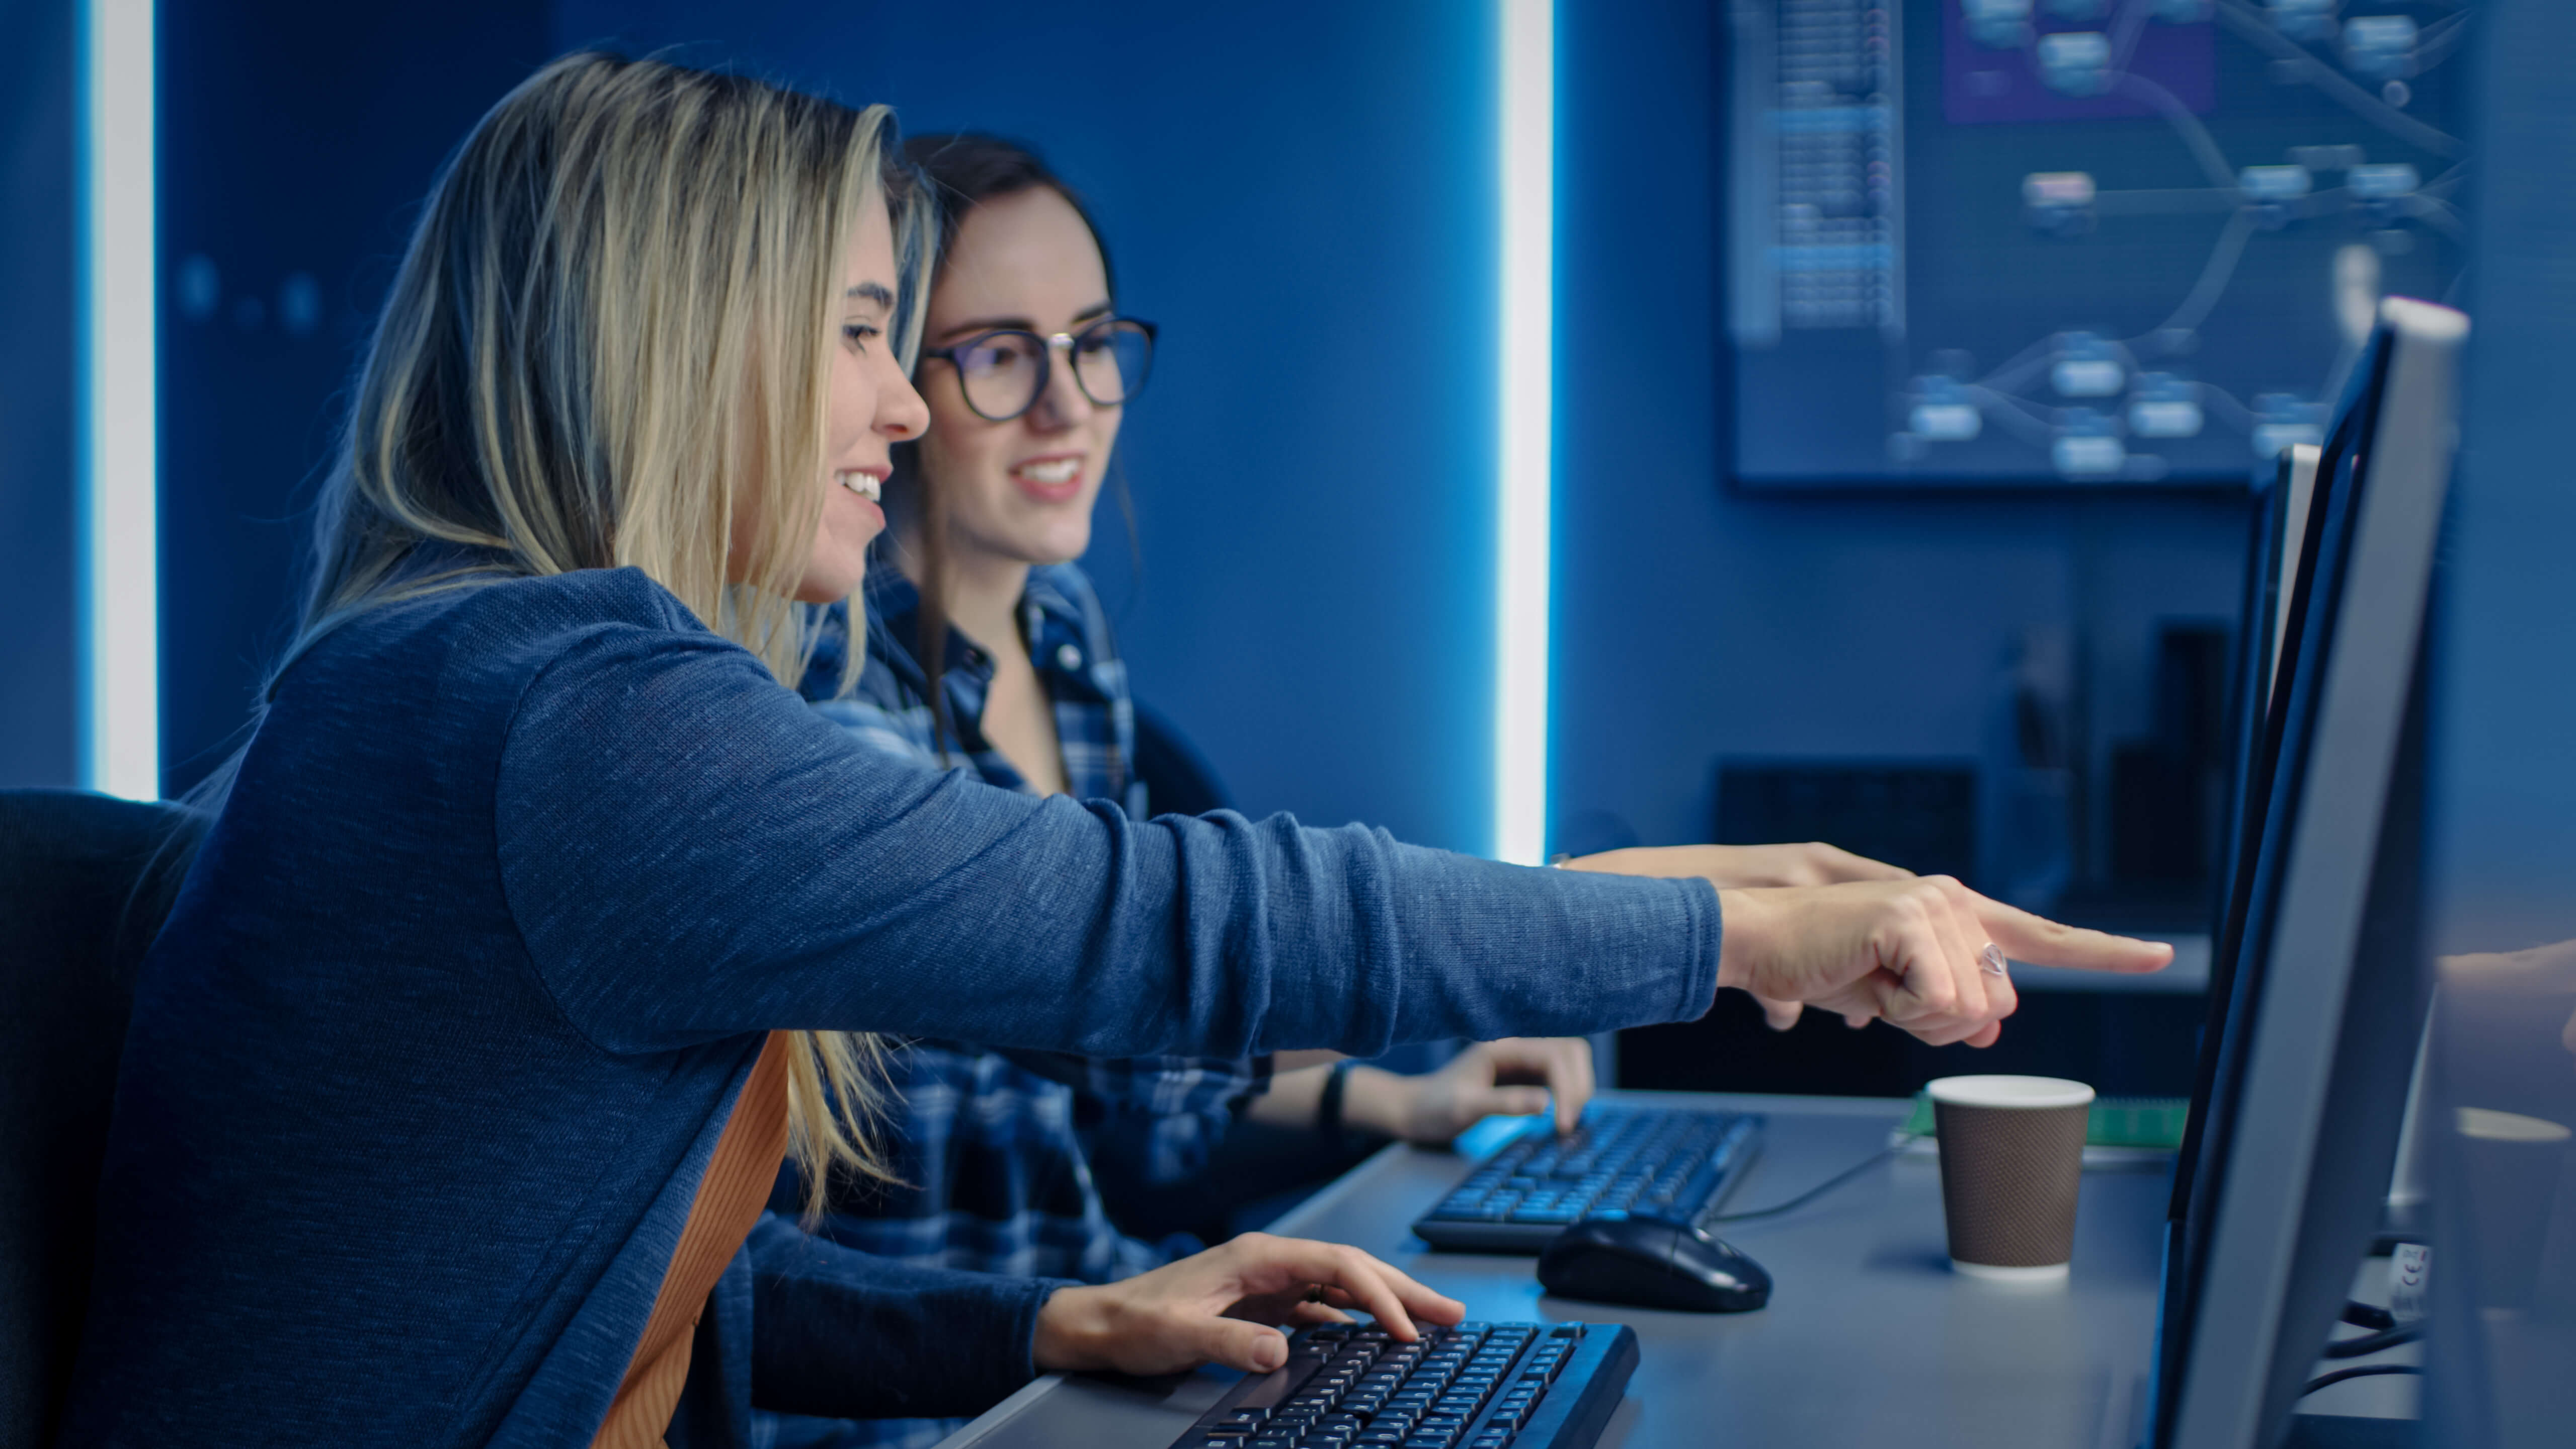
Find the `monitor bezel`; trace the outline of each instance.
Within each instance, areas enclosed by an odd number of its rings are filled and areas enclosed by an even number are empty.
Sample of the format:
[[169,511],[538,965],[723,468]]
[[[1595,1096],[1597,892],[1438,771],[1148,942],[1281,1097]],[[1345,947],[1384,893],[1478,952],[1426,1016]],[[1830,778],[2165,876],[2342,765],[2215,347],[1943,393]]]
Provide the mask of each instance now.
[[2393,298],[2383,304],[2377,353],[2328,454],[2294,580],[2278,688],[2266,709],[2265,741],[2248,763],[2273,767],[2261,822],[2242,822],[2256,848],[2239,873],[2244,887],[2222,1033],[2205,1047],[2196,1159],[2177,1165],[2183,1215],[2171,1224],[2165,1315],[2149,1443],[2263,1445],[2279,1436],[2376,1223],[2394,1145],[2408,1074],[2377,1059],[2404,1059],[2423,1016],[2423,969],[2414,936],[2420,854],[2422,653],[2438,529],[2456,432],[2457,362],[2467,319],[2445,307]]

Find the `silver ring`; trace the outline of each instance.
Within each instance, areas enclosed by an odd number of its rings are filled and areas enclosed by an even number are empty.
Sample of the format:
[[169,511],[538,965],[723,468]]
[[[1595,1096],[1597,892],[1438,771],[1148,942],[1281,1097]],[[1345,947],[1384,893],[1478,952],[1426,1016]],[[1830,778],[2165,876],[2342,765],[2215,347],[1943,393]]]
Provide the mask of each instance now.
[[1982,949],[1979,956],[1982,971],[1989,976],[2004,977],[2009,975],[2006,958],[2000,948],[1990,941]]

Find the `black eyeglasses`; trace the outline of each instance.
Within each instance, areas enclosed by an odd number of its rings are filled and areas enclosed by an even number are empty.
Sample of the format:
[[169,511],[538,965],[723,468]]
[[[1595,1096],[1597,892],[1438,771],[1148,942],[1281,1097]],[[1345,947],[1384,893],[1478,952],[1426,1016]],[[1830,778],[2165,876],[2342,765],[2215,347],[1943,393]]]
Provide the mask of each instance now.
[[957,369],[966,403],[979,416],[995,422],[1016,418],[1034,406],[1049,384],[1053,353],[1060,350],[1070,355],[1074,378],[1083,395],[1099,407],[1117,406],[1134,398],[1144,387],[1151,365],[1157,332],[1155,323],[1113,316],[1096,321],[1075,332],[1045,336],[1020,329],[1000,329],[980,334],[946,348],[924,350],[921,357],[944,359]]

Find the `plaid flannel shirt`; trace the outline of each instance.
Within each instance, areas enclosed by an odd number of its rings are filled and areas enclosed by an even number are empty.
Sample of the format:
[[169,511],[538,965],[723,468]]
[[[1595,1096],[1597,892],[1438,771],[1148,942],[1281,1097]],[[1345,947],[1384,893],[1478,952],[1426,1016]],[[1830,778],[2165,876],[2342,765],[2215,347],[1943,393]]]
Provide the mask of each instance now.
[[[898,1183],[860,1186],[838,1194],[818,1231],[854,1248],[918,1264],[1105,1282],[1151,1269],[1201,1246],[1185,1236],[1150,1244],[1122,1235],[1108,1219],[1092,1174],[1090,1149],[1111,1134],[1154,1183],[1183,1179],[1203,1164],[1242,1101],[1266,1087],[1269,1062],[1168,1057],[1104,1060],[924,1040],[907,1045],[891,1062],[893,1098],[883,1132]],[[846,609],[826,610],[803,691],[816,710],[869,746],[909,758],[941,758],[970,767],[989,784],[1026,791],[1029,783],[980,731],[992,661],[952,630],[943,683],[950,733],[937,740],[925,673],[913,651],[920,601],[912,585],[882,560],[869,574],[866,662],[854,696],[836,697],[848,645]],[[1110,799],[1140,818],[1146,811],[1145,787],[1131,772],[1135,724],[1125,674],[1098,600],[1079,568],[1065,564],[1032,569],[1022,603],[1021,628],[1053,710],[1070,792],[1078,798]],[[949,1421],[820,1421],[781,1419],[763,1424],[779,1444],[929,1444],[955,1426]],[[773,1203],[786,1209],[803,1191],[791,1166]]]

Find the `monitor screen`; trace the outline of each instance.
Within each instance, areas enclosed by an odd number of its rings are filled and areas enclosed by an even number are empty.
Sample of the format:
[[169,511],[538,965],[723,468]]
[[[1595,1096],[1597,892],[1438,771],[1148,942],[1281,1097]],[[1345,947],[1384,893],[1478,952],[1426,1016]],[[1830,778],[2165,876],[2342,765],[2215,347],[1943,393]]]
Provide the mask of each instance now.
[[1730,0],[1726,8],[1726,292],[1734,478],[1755,486],[2247,484],[2288,445],[2314,442],[2367,337],[2379,295],[2446,296],[2462,258],[2456,55],[2467,22],[2455,7],[2388,1],[2385,15],[2337,17],[2335,6],[2218,0]]
[[[2422,639],[2456,414],[2456,358],[2466,321],[2449,310],[2396,299],[2383,306],[2384,328],[2322,451],[2290,581],[2282,645],[2261,735],[2247,750],[2241,852],[2214,964],[2228,971],[2219,1031],[2205,1044],[2202,1084],[2178,1177],[2159,1349],[2152,1443],[2269,1444],[2283,1428],[2380,1216],[2423,1007],[2423,968],[2416,934],[2422,785]],[[2286,527],[2278,561],[2291,558]]]

